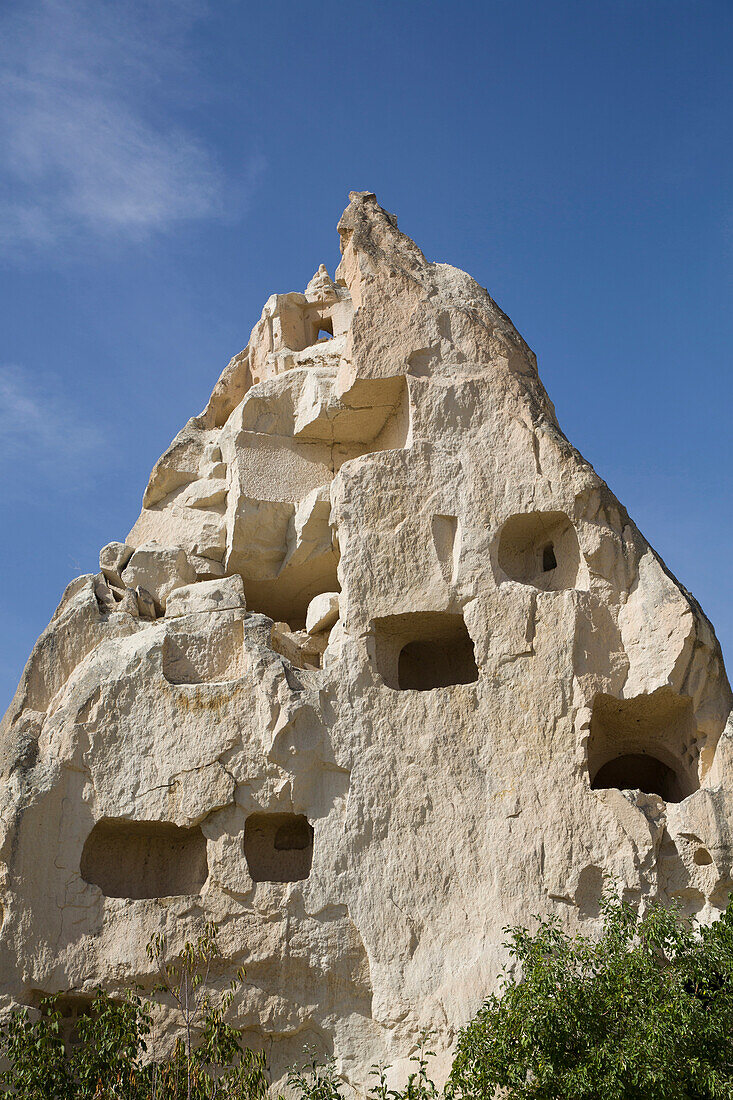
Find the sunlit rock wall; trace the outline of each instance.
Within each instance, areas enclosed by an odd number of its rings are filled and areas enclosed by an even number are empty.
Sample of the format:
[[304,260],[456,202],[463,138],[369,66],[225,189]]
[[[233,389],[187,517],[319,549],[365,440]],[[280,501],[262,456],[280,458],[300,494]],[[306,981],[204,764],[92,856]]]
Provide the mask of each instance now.
[[99,574],[74,580],[34,650],[2,727],[2,912],[0,972],[5,1007],[61,990],[72,1008],[100,984],[113,993],[132,982],[155,983],[144,947],[153,934],[164,930],[175,949],[213,918],[231,966],[222,983],[244,964],[247,978],[231,1012],[249,1041],[266,1049],[276,1079],[310,1045],[335,1055],[342,1073],[358,1087],[374,1062],[391,1062],[399,1075],[423,1028],[430,1028],[444,1068],[455,1032],[494,987],[505,959],[502,928],[536,913],[557,914],[569,927],[593,926],[605,874],[617,878],[632,901],[680,901],[686,911],[713,920],[731,890],[731,697],[714,631],[696,603],[671,575],[602,480],[563,436],[527,345],[484,289],[455,267],[428,262],[371,194],[354,194],[339,224],[342,258],[333,282],[322,266],[304,292],[270,296],[246,348],[225,369],[204,412],[187,423],[152,471],[140,516],[126,541],[102,549]]

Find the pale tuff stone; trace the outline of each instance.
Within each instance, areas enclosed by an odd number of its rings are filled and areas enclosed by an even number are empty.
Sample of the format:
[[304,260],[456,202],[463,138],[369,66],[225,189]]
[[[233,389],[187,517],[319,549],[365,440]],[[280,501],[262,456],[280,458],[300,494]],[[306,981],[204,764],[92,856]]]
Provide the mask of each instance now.
[[172,591],[196,580],[196,572],[185,551],[179,548],[169,548],[161,546],[154,542],[146,542],[134,551],[128,564],[122,572],[122,578],[125,585],[131,588],[141,586],[152,595],[159,606],[164,610],[168,596]]
[[305,631],[291,631],[286,623],[273,623],[271,635],[271,643],[274,650],[287,658],[289,662],[299,669],[318,669],[321,664],[321,658],[327,644],[327,635],[320,634],[312,636]]
[[564,437],[528,346],[482,287],[451,265],[429,262],[369,193],[355,193],[339,224],[342,259],[333,281],[322,265],[304,292],[271,295],[246,347],[224,370],[203,413],[188,422],[153,469],[140,516],[126,540],[102,550],[101,574],[72,581],[30,658],[0,734],[3,918],[0,934],[0,980],[4,1005],[35,1002],[41,991],[83,993],[157,981],[144,949],[152,933],[165,932],[174,951],[214,919],[233,974],[244,963],[248,978],[230,1013],[249,1041],[266,1049],[276,1079],[311,1046],[334,1051],[339,1071],[361,1091],[374,1062],[391,1063],[395,1082],[413,1068],[407,1058],[426,1027],[445,1071],[454,1035],[499,982],[505,926],[553,913],[570,929],[595,927],[604,874],[612,876],[643,906],[656,898],[712,921],[733,887],[730,691],[716,637],[696,602],[671,576],[609,489]]
[[99,561],[100,569],[109,582],[120,587],[124,587],[121,577],[121,573],[131,558],[134,548],[118,542],[111,542],[100,550]]
[[116,601],[114,591],[104,574],[101,572],[95,577],[94,586],[94,592],[101,609],[108,612],[116,610]]
[[167,619],[191,613],[211,612],[232,609],[245,609],[246,605],[243,582],[239,574],[219,580],[204,581],[196,584],[184,586],[173,591],[168,598],[165,613]]
[[306,629],[309,635],[313,635],[330,629],[336,622],[339,616],[339,592],[327,592],[318,595],[310,602],[306,615]]
[[135,589],[135,593],[137,601],[140,617],[154,620],[156,617],[156,610],[155,601],[152,595],[143,587],[138,585]]
[[117,611],[129,614],[135,617],[139,617],[139,606],[137,593],[129,589],[124,589],[121,593],[117,607]]

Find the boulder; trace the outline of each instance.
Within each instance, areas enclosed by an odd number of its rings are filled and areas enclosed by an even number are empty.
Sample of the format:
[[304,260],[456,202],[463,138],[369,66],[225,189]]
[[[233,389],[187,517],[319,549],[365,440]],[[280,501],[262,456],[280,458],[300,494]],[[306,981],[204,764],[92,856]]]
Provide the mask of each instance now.
[[111,542],[101,549],[99,556],[100,569],[109,582],[120,587],[124,587],[121,577],[122,572],[132,556],[134,548],[123,543],[117,542]]
[[235,609],[245,610],[246,604],[242,579],[238,574],[231,577],[201,582],[181,587],[173,591],[168,598],[165,615],[169,619],[192,613],[213,612]]
[[151,541],[142,545],[134,551],[122,573],[122,579],[125,586],[129,588],[142,587],[151,594],[161,609],[165,609],[168,596],[172,591],[196,581],[196,572],[185,551],[178,547],[165,547]]
[[325,592],[314,597],[309,604],[306,615],[306,631],[312,635],[328,630],[335,624],[339,616],[339,592]]

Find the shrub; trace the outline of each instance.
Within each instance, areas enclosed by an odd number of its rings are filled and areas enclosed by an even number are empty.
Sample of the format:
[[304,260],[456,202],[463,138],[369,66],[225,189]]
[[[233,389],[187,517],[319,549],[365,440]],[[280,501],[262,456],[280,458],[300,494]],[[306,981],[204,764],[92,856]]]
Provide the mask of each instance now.
[[25,1009],[11,1013],[0,1030],[0,1047],[9,1067],[0,1075],[0,1082],[7,1087],[0,1094],[4,1100],[91,1100],[135,1097],[144,1086],[149,1072],[141,1065],[151,1021],[149,1012],[137,995],[130,994],[117,1003],[100,991],[92,1003],[89,1012],[79,1017],[77,1023],[77,1042],[70,1049],[67,1043],[57,997],[44,998],[36,1019]]
[[227,990],[215,1000],[207,984],[212,968],[222,959],[215,924],[207,923],[201,936],[185,944],[179,957],[169,958],[167,939],[162,935],[154,936],[147,948],[149,959],[156,963],[161,980],[155,992],[166,994],[179,1011],[184,1034],[178,1038],[171,1060],[151,1066],[154,1100],[261,1100],[268,1095],[264,1055],[242,1048],[240,1033],[225,1020],[225,1015],[244,976],[244,968],[240,969]]
[[500,1088],[507,1099],[560,1100],[726,1100],[733,1097],[733,909],[731,905],[714,925],[704,929],[657,904],[642,917],[615,895],[603,901],[603,932],[599,939],[567,935],[555,920],[541,921],[535,934],[524,928],[508,929],[510,954],[521,969],[521,979],[506,975],[500,995],[491,996],[460,1036],[447,1092],[464,1100],[487,1100]]
[[10,1013],[0,1028],[0,1052],[8,1064],[0,1079],[3,1089],[0,1100],[263,1100],[268,1095],[264,1056],[242,1047],[240,1033],[224,1019],[243,970],[223,995],[215,1000],[205,986],[211,967],[220,957],[215,927],[207,925],[199,938],[186,944],[180,956],[170,959],[165,938],[155,937],[149,946],[149,957],[157,964],[162,981],[155,992],[167,994],[181,1014],[182,1034],[177,1040],[170,1058],[160,1061],[148,1057],[147,1041],[152,1029],[151,1005],[131,991],[118,1001],[99,991],[87,1012],[78,1017],[73,1045],[69,1042],[56,997],[45,998],[35,1016],[27,1008]]
[[[569,1100],[733,1100],[733,901],[715,924],[705,929],[657,905],[641,915],[614,895],[603,900],[603,930],[600,938],[566,934],[555,919],[538,921],[537,931],[510,928],[507,944],[513,960],[498,994],[491,997],[460,1034],[451,1075],[445,1090],[446,1100]],[[264,1056],[242,1048],[240,1033],[224,1019],[238,982],[216,1000],[206,991],[211,967],[220,958],[215,929],[208,925],[201,936],[170,961],[164,939],[152,940],[149,954],[159,965],[163,991],[180,1010],[181,1032],[170,1059],[155,1061],[147,1047],[152,1028],[151,1008],[134,992],[115,1002],[101,991],[76,1023],[75,1043],[69,1046],[56,997],[47,998],[36,1015],[25,1009],[10,1013],[0,1027],[0,1051],[8,1067],[0,1075],[0,1100],[263,1100],[268,1096]],[[313,1059],[289,1074],[289,1087],[296,1100],[347,1100],[350,1095],[332,1060]],[[367,1100],[437,1100],[442,1095],[428,1074],[430,1054],[424,1035],[413,1061],[416,1067],[402,1090],[388,1089],[385,1069],[375,1067]]]

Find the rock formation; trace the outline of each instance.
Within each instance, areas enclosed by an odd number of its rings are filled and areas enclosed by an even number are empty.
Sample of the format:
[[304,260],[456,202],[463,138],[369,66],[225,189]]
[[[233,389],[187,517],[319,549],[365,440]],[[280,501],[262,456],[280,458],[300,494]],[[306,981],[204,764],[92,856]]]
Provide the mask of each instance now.
[[42,993],[62,990],[72,1011],[99,983],[109,990],[154,982],[144,947],[154,932],[165,931],[175,949],[213,918],[233,971],[244,964],[247,978],[232,1015],[253,1045],[265,1046],[276,1078],[309,1044],[335,1053],[342,1074],[358,1085],[375,1061],[392,1062],[400,1073],[421,1029],[431,1028],[445,1064],[452,1037],[493,987],[504,961],[502,928],[538,913],[556,913],[570,926],[593,925],[605,873],[619,879],[631,900],[680,900],[688,912],[714,919],[732,889],[730,819],[733,805],[731,695],[713,630],[694,600],[670,574],[603,481],[564,437],[538,375],[534,355],[486,291],[459,269],[428,261],[369,193],[355,193],[339,224],[342,258],[333,281],[322,265],[304,292],[271,295],[246,347],[224,370],[204,411],[188,422],[153,469],[140,516],[125,542],[103,547],[99,574],[74,579],[33,651],[2,727],[2,918],[0,958],[3,1004],[35,1003]]

